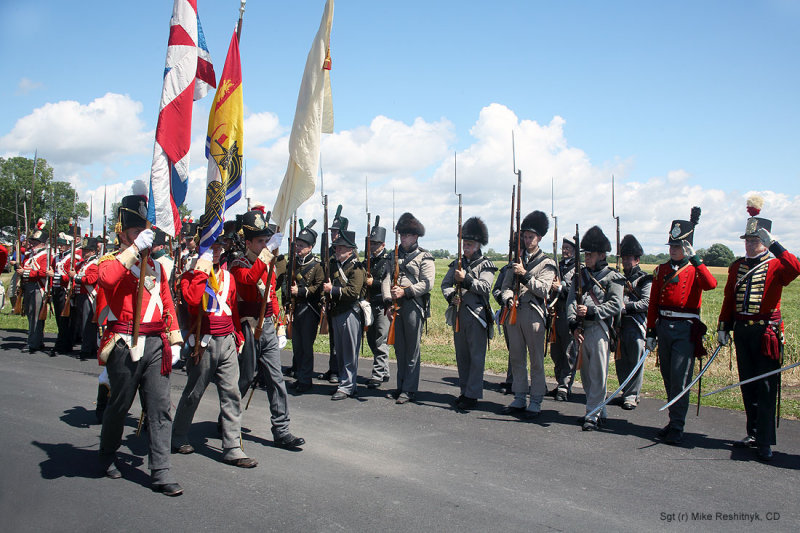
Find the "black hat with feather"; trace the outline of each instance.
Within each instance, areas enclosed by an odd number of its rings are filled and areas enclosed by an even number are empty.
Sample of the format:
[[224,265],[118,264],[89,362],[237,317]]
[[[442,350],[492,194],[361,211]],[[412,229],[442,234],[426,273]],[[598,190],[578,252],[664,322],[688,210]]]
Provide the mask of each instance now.
[[580,244],[581,249],[587,252],[611,252],[611,243],[599,226],[591,226],[586,232],[581,239]]
[[468,240],[475,241],[482,245],[488,244],[488,229],[484,221],[478,217],[471,217],[464,222],[461,229],[461,236],[462,240]]
[[633,234],[629,234],[624,236],[620,243],[620,256],[632,256],[639,259],[643,254],[643,249],[640,243]]
[[527,215],[523,220],[521,224],[521,231],[532,231],[542,237],[546,234],[549,228],[549,221],[548,217],[543,211],[535,210]]
[[689,220],[673,220],[669,234],[668,245],[681,245],[684,240],[693,245],[693,239],[695,226],[698,224],[701,212],[701,208],[696,206],[691,209]]

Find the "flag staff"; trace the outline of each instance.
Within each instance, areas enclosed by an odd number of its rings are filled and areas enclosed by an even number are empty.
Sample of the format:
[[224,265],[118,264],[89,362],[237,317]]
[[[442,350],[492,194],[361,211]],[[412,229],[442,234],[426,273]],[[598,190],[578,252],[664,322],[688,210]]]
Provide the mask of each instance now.
[[245,9],[246,0],[241,0],[239,11],[239,17],[236,30],[237,38],[237,42],[239,42],[241,37],[242,24],[243,16]]

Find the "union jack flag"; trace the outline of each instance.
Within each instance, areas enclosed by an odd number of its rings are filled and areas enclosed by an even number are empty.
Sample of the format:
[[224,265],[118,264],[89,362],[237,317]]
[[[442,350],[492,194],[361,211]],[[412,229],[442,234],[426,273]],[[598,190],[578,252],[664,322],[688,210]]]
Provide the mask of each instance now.
[[156,131],[150,184],[148,208],[148,220],[174,238],[180,233],[181,224],[178,208],[184,203],[187,191],[189,170],[189,151],[191,143],[191,122],[193,101],[201,98],[216,86],[216,78],[197,13],[197,0],[175,0],[172,14],[159,116]]

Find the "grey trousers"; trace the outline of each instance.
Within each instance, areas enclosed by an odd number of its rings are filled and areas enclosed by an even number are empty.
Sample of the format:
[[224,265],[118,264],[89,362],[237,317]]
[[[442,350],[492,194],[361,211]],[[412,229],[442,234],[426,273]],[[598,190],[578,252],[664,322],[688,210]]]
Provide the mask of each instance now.
[[170,443],[172,427],[172,420],[170,396],[170,376],[161,374],[163,344],[160,336],[140,336],[139,341],[145,343],[143,356],[138,362],[132,362],[130,355],[130,350],[124,342],[119,340],[109,355],[106,365],[111,389],[108,404],[104,412],[100,440],[100,448],[99,452],[101,464],[106,467],[111,464],[121,443],[125,420],[138,390],[147,416],[149,443],[149,466],[153,483],[161,484],[174,483],[175,479],[170,471]]
[[[609,355],[609,336],[605,328],[599,322],[585,321],[584,340],[582,346],[582,362],[580,371],[582,384],[586,395],[586,414],[593,410],[606,399],[607,389],[607,379]],[[587,419],[597,422],[598,417],[606,418],[606,411],[604,407],[600,412]]]
[[576,370],[577,355],[575,351],[576,347],[569,329],[569,322],[566,317],[566,311],[562,312],[559,309],[559,313],[556,317],[554,326],[556,334],[556,340],[551,346],[551,357],[554,363],[554,372],[557,383],[557,388],[562,391],[569,392],[573,384]]
[[[690,340],[691,326],[691,320],[666,320],[660,319],[657,323],[658,353],[660,361],[660,369],[669,401],[671,400],[685,388],[692,379],[694,367],[694,343]],[[669,407],[669,426],[683,432],[691,394],[687,393],[678,401]]]
[[280,351],[272,317],[265,317],[260,339],[254,339],[253,332],[247,323],[242,324],[245,341],[245,345],[239,357],[239,367],[240,373],[239,384],[241,397],[244,397],[256,374],[256,364],[264,372],[267,379],[266,386],[271,415],[272,434],[276,437],[282,437],[289,433],[289,426],[288,397],[281,367]]
[[362,322],[360,310],[349,309],[332,317],[332,333],[335,338],[336,352],[338,367],[338,374],[340,381],[337,390],[350,395],[356,394],[357,384],[357,371],[359,352],[361,344]]
[[[620,383],[627,379],[631,372],[638,362],[645,350],[645,341],[643,330],[635,324],[631,323],[631,319],[624,319],[620,332],[620,359],[615,361],[616,373]],[[630,400],[638,402],[643,379],[644,367],[641,366],[635,375],[622,391],[622,396],[623,400]]]
[[459,332],[454,332],[454,343],[461,395],[473,399],[479,399],[483,397],[483,382],[488,335],[487,330],[467,309],[466,305],[462,305],[459,314]]
[[61,317],[65,305],[71,305],[67,300],[67,291],[62,287],[53,287],[52,292],[53,305],[58,332],[55,344],[55,350],[62,352],[67,352],[72,350],[72,346],[71,342],[73,333],[70,328],[71,317]]
[[[508,324],[507,329],[513,379],[512,389],[514,393],[531,393],[532,403],[540,403],[547,390],[544,371],[544,345],[546,333],[545,322],[538,312],[527,305],[520,305],[517,311],[516,324]],[[528,361],[530,357],[530,387],[528,379]]]
[[78,296],[78,304],[80,311],[81,343],[81,355],[92,357],[96,356],[98,351],[98,325],[93,321],[94,315],[94,308],[88,295],[82,294]]
[[314,343],[317,336],[319,321],[319,317],[309,306],[305,306],[297,310],[295,314],[293,322],[292,340],[293,360],[296,365],[295,371],[298,383],[310,385],[314,374],[313,370],[314,364]]
[[412,299],[403,299],[397,315],[395,326],[395,342],[394,346],[397,363],[397,390],[401,392],[416,393],[419,387],[420,371],[420,347],[423,319],[421,308]]
[[366,334],[368,344],[373,354],[373,361],[372,378],[378,380],[388,379],[390,377],[389,360],[389,346],[387,342],[388,333],[390,325],[390,319],[385,315],[383,306],[378,306],[372,305],[373,322],[369,327]]
[[43,334],[45,322],[38,319],[39,314],[43,303],[43,297],[39,288],[38,282],[25,282],[23,287],[24,291],[24,306],[26,315],[28,319],[28,347],[32,350],[39,350],[43,348]]
[[197,408],[207,387],[213,380],[216,384],[219,398],[221,412],[223,459],[236,459],[246,457],[240,446],[241,416],[241,397],[238,385],[239,371],[234,333],[223,336],[213,336],[197,364],[191,356],[187,361],[186,368],[188,379],[177,408],[172,433],[172,445],[177,447],[188,443],[188,432]]

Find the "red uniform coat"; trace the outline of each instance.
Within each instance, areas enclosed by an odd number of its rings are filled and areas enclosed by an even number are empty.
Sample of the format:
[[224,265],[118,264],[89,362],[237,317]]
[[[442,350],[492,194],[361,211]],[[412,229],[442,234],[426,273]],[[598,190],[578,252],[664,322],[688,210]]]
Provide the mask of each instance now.
[[[692,314],[699,314],[702,301],[702,291],[716,289],[717,281],[704,264],[692,265],[686,260],[685,266],[676,277],[671,261],[658,266],[654,274],[654,278],[652,283],[647,318],[647,330],[653,330],[661,309]],[[665,286],[665,279],[669,281]]]
[[[257,286],[260,280],[263,288],[267,284],[269,267],[262,256],[257,257],[248,250],[246,256],[236,259],[230,267],[230,271],[236,281],[238,299],[241,304],[239,312],[242,317],[251,316],[259,317],[259,312],[255,310],[256,304],[260,307],[262,300],[262,295],[264,291]],[[277,273],[273,272],[269,293],[269,300],[264,317],[277,316],[280,311],[279,304],[275,294]],[[266,253],[266,259],[271,258],[271,254]]]
[[[212,314],[217,317],[227,317],[232,323],[238,346],[243,342],[244,338],[242,333],[240,320],[238,311],[236,282],[230,272],[220,268],[215,274],[218,283],[217,300],[226,304]],[[187,304],[192,325],[196,324],[197,316],[207,284],[210,275],[204,270],[209,268],[209,264],[203,265],[204,261],[200,260],[194,270],[188,271],[181,276],[181,289],[183,297]],[[210,333],[207,320],[200,331],[204,335]],[[191,333],[196,333],[193,326]]]
[[[135,303],[138,287],[139,260],[133,248],[130,247],[113,255],[109,253],[98,261],[98,281],[104,292],[108,315],[107,320],[126,322],[134,320]],[[161,265],[148,257],[148,276],[155,275],[153,294],[146,288],[142,293],[141,318],[142,323],[155,322],[163,320],[169,332],[170,343],[175,344],[182,340],[166,274]],[[154,305],[149,305],[154,297]]]
[[[719,330],[731,331],[736,315],[753,315],[754,319],[768,319],[775,311],[780,312],[782,289],[800,275],[800,261],[778,243],[774,243],[770,248],[776,258],[770,258],[768,252],[756,262],[751,260],[749,265],[746,258],[740,258],[733,262],[729,268],[724,298],[719,318]],[[736,288],[737,281],[750,270],[764,264],[767,264]]]
[[44,247],[37,251],[32,250],[30,256],[25,260],[22,273],[23,281],[34,281],[38,282],[41,289],[45,290],[45,283],[47,279],[47,272],[48,268],[47,261],[47,249]]

